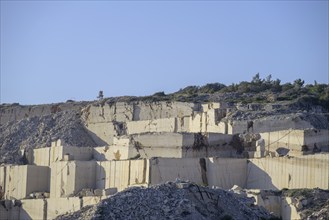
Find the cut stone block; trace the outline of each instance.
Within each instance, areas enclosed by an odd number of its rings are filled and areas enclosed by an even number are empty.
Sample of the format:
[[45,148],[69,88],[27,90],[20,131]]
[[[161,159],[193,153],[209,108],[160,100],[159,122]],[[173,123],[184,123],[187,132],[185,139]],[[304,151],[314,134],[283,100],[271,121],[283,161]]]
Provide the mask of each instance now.
[[48,166],[50,165],[50,161],[51,155],[50,157],[51,147],[44,147],[46,148],[42,148],[34,149],[33,151],[33,155],[32,164],[39,166]]
[[37,192],[49,192],[49,183],[50,171],[49,167],[42,166],[26,165],[21,165],[19,166],[6,166],[6,175],[5,198],[8,199],[23,199],[29,196],[30,193]]
[[64,161],[65,159],[64,160],[65,155],[70,155],[71,157],[71,159],[79,161],[88,161],[92,159],[93,155],[93,151],[91,147],[84,147],[62,146],[58,146],[56,147],[52,147],[50,151],[50,163],[53,162],[60,161]]
[[21,204],[20,215],[19,219],[23,219],[25,220],[32,219],[36,219],[41,220],[46,219],[47,213],[47,205],[45,200],[43,199],[24,199],[26,200],[21,200]]
[[82,207],[88,206],[89,205],[93,205],[97,204],[102,200],[100,196],[86,196],[88,197],[83,197],[82,200]]
[[81,199],[77,197],[69,197],[67,198],[52,198],[46,199],[47,203],[47,219],[54,219],[59,215],[60,215],[77,211],[81,209],[82,205]]
[[33,152],[33,157],[32,164],[40,166],[50,166],[51,163],[59,161],[66,161],[75,160],[84,161],[88,161],[93,159],[93,148],[89,147],[83,147],[63,146],[55,146],[51,147],[34,149]]
[[118,192],[117,188],[106,188],[108,189],[104,189],[103,192],[103,196],[106,196],[113,195]]
[[163,118],[159,119],[150,120],[138,121],[133,121],[127,122],[127,133],[131,135],[132,134],[146,133],[153,132],[173,132],[177,131],[176,122],[176,118]]
[[194,134],[188,133],[145,133],[147,134],[132,135],[134,141],[140,143],[141,146],[146,147],[176,147],[193,146],[194,140]]
[[329,183],[329,154],[318,155],[314,155],[302,156],[293,158],[291,157],[283,157],[269,158],[269,157],[257,159],[250,159],[248,163],[248,169],[247,188],[254,189],[272,189],[295,188],[313,188],[317,187],[325,189],[328,189]]
[[60,162],[52,163],[50,167],[51,167],[50,192],[50,197],[53,198],[65,197],[77,195],[82,189],[89,188],[95,188],[95,167],[96,161],[62,161]]
[[101,189],[107,189],[111,188],[120,191],[126,188],[130,185],[143,185],[148,183],[148,160],[144,159],[140,159],[138,160],[131,160],[113,161],[109,161],[97,162],[96,173],[96,188]]
[[139,156],[139,154],[135,147],[132,145],[113,145],[109,146],[99,147],[93,148],[93,156],[95,160],[99,161],[118,160],[122,160],[131,159],[135,158]]

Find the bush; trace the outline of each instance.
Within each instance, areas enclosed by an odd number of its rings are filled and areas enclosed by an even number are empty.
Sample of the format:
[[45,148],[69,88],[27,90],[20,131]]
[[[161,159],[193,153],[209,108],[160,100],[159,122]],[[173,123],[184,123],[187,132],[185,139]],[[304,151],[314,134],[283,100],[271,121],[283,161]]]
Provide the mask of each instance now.
[[200,93],[208,93],[212,94],[221,90],[222,89],[226,87],[224,84],[218,83],[213,83],[211,84],[206,84],[206,85],[201,87],[199,90]]
[[180,89],[177,93],[181,94],[185,94],[190,95],[197,93],[199,88],[198,86],[188,86],[183,89]]
[[161,92],[157,92],[152,95],[154,96],[166,96],[164,92],[162,90]]

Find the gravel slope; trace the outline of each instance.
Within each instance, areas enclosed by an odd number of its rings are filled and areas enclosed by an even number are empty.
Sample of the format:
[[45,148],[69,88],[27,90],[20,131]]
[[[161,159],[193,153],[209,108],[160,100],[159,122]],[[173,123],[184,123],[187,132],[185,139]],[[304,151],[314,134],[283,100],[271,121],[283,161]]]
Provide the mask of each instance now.
[[85,147],[90,146],[94,147],[96,145],[85,129],[81,121],[80,116],[78,111],[70,110],[68,111],[63,111],[39,117],[37,116],[20,120],[16,122],[11,122],[4,125],[0,126],[0,163],[20,164],[24,162],[19,154],[19,150],[22,149],[38,147],[45,147],[50,146],[52,140],[62,139],[69,145]]

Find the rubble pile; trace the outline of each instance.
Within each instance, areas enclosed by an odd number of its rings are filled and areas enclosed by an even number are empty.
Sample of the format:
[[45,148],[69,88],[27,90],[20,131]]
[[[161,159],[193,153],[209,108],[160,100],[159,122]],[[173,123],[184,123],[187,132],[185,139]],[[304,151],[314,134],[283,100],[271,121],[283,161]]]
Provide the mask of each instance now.
[[24,162],[21,159],[20,150],[35,147],[46,147],[51,145],[51,141],[61,139],[69,145],[85,147],[90,146],[94,147],[96,145],[85,129],[81,121],[80,116],[77,111],[71,110],[69,111],[63,111],[43,116],[37,117],[38,116],[23,119],[19,121],[13,121],[0,126],[0,164],[2,163],[19,164]]
[[283,191],[283,195],[295,198],[296,202],[295,206],[296,206],[297,210],[300,214],[301,215],[301,219],[316,220],[324,220],[329,219],[329,190],[317,189],[291,189]]
[[175,182],[168,182],[164,184],[156,185],[148,188],[136,187],[129,188],[124,191],[118,193],[94,206],[87,206],[79,211],[65,215],[60,216],[56,218],[57,220],[90,219],[182,219],[259,219],[269,219],[274,217],[270,213],[263,208],[254,205],[254,199],[250,198],[220,189],[212,189],[204,187],[188,182],[178,180]]

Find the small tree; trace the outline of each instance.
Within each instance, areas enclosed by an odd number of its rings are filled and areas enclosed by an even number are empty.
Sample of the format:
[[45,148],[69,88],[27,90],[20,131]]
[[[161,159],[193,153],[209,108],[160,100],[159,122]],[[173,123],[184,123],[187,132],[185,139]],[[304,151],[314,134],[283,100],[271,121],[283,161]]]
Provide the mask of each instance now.
[[251,83],[258,84],[259,84],[263,81],[260,79],[260,75],[258,72],[252,79]]
[[304,84],[304,80],[298,79],[294,81],[294,84],[293,84],[296,89],[298,89],[302,88],[302,87]]
[[102,100],[104,96],[103,93],[102,89],[101,91],[100,89],[98,96],[96,97],[100,100]]
[[271,87],[272,92],[281,92],[282,88],[281,84],[280,86],[281,80],[277,79],[275,81],[274,79],[271,83],[272,89]]
[[269,84],[272,83],[272,75],[271,74],[267,76],[265,81],[267,81],[265,82]]

